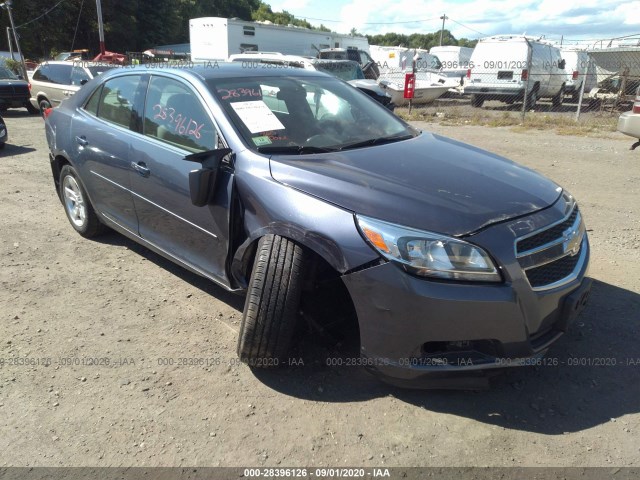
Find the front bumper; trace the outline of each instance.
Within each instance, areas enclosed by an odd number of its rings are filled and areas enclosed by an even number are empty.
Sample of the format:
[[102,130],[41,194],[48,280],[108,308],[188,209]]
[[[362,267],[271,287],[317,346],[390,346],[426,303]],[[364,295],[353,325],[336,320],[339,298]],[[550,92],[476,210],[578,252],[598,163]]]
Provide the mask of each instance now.
[[637,139],[640,139],[640,114],[635,114],[631,112],[625,112],[620,116],[618,121],[617,130],[624,134],[628,135]]
[[489,85],[483,86],[478,84],[466,83],[464,89],[464,94],[479,95],[490,97],[495,100],[512,99],[523,99],[524,95],[525,89],[520,87],[512,87],[508,85],[502,86]]
[[[490,372],[510,367],[543,364],[545,354],[551,345],[560,338],[585,305],[592,282],[586,276],[589,260],[589,244],[586,234],[582,239],[579,260],[571,276],[547,289],[535,289],[529,282],[513,251],[513,242],[501,250],[499,246],[510,233],[514,239],[522,234],[517,229],[522,222],[497,226],[474,236],[476,242],[495,254],[505,280],[498,284],[467,283],[422,279],[409,274],[396,264],[389,262],[343,276],[343,280],[350,293],[359,319],[362,362],[372,372],[388,382],[407,387],[429,388],[486,388]],[[535,218],[527,223],[536,226]]]

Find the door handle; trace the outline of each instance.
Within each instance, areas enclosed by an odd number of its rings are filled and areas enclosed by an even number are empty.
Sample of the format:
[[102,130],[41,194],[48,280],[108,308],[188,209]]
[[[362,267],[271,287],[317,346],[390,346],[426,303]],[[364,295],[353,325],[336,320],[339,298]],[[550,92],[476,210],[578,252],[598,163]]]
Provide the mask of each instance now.
[[131,167],[135,170],[142,176],[144,177],[148,177],[150,176],[150,172],[149,168],[147,168],[145,163],[143,162],[131,162]]
[[75,139],[77,143],[81,146],[87,146],[89,142],[87,141],[85,136],[76,136]]

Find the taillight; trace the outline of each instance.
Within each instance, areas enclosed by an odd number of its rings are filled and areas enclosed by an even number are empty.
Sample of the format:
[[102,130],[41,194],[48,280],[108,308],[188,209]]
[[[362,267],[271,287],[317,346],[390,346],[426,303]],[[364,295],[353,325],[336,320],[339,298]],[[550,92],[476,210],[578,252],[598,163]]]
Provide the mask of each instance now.
[[32,85],[29,83],[28,84],[28,88],[30,92],[32,88]]
[[523,69],[521,75],[521,80],[524,81],[528,80],[528,71],[527,69]]
[[53,112],[53,108],[51,107],[44,109],[43,114],[43,118],[46,119],[47,119],[49,115]]
[[572,76],[572,80],[577,80],[579,75],[579,72],[577,71],[573,71]]
[[467,69],[466,76],[467,79],[470,79],[471,75],[471,69]]
[[640,114],[640,102],[635,102],[633,106],[632,111],[635,114]]

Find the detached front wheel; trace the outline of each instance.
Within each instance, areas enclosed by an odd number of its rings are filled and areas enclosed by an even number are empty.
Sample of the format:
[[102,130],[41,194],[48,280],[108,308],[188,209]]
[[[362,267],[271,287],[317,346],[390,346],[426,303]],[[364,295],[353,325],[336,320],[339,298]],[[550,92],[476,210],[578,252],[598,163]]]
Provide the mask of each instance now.
[[241,361],[253,367],[275,367],[282,364],[289,350],[297,318],[304,276],[306,270],[308,255],[303,248],[289,239],[275,235],[267,235],[259,241],[244,309],[237,349],[238,355]]

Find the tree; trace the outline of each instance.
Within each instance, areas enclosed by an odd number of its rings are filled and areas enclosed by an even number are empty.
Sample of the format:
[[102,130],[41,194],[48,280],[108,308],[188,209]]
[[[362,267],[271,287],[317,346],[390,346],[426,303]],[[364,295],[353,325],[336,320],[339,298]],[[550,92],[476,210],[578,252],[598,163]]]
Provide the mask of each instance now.
[[[269,5],[258,0],[101,0],[104,25],[106,49],[124,53],[144,50],[166,44],[185,43],[189,41],[189,18],[215,16],[229,18],[237,17],[243,20],[268,20],[276,24],[286,25],[290,24],[330,32],[326,26],[315,27],[305,20],[297,18],[287,11],[273,12]],[[89,49],[92,56],[99,52],[98,26],[95,0],[66,0],[57,5],[50,0],[24,0],[14,3],[13,12],[22,50],[26,58],[45,59],[50,58],[52,53],[85,48]],[[4,32],[8,24],[7,16],[0,13],[0,31]],[[5,35],[0,35],[0,50],[9,50]]]
[[[440,44],[440,30],[432,33],[422,34],[415,33],[410,35],[400,34],[392,32],[376,35],[367,35],[368,40],[370,45],[391,46],[400,46],[408,48],[412,48],[429,49]],[[445,29],[443,32],[443,45],[447,45],[475,47],[477,40],[469,40],[465,38],[458,40],[452,35],[450,31]]]

